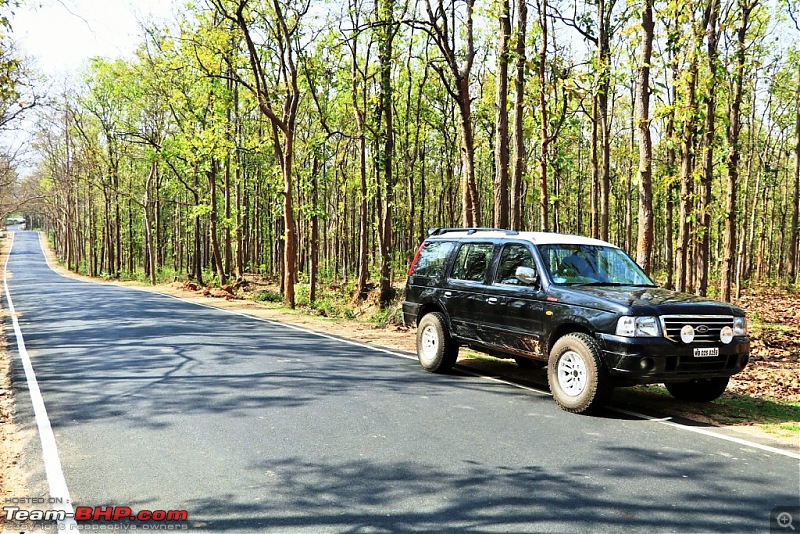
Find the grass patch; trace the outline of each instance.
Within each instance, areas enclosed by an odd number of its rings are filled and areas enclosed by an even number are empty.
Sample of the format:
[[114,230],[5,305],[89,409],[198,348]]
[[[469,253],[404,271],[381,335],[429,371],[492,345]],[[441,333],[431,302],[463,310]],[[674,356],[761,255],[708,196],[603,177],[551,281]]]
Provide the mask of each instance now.
[[664,387],[659,385],[647,385],[634,388],[637,392],[636,398],[646,403],[656,403],[666,408],[668,403],[688,417],[699,415],[724,425],[746,425],[755,424],[761,426],[767,431],[783,434],[800,433],[800,403],[767,398],[759,398],[741,394],[727,392],[711,403],[698,403],[682,402],[672,398]]
[[261,290],[253,293],[253,299],[257,302],[261,302],[280,303],[283,299],[280,293],[270,290]]

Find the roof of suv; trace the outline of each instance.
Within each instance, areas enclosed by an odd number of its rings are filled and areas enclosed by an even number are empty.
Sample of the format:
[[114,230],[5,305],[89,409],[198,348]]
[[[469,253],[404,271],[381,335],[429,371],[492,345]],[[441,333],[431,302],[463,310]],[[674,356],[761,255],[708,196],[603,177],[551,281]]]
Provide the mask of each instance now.
[[618,248],[617,246],[601,240],[575,235],[544,232],[518,232],[510,230],[477,228],[436,228],[429,231],[429,238],[464,239],[515,239],[528,241],[536,245],[557,244],[590,245]]

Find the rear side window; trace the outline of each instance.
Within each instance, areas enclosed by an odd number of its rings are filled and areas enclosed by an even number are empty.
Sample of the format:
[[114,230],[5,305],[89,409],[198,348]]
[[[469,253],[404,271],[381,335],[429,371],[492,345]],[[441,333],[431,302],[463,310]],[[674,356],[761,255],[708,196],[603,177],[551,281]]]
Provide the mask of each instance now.
[[455,246],[455,242],[437,241],[431,241],[423,244],[420,250],[419,256],[415,264],[413,271],[413,276],[432,277],[437,277],[441,276],[450,253]]
[[459,249],[451,275],[451,279],[476,282],[484,282],[486,277],[486,273],[492,258],[493,245],[485,243],[466,243]]

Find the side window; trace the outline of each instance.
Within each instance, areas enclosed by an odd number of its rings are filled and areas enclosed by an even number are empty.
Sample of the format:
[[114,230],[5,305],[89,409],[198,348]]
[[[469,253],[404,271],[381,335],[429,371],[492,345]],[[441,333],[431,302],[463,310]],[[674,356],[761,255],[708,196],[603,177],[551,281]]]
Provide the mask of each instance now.
[[522,244],[509,244],[504,247],[501,255],[495,282],[497,284],[523,285],[516,277],[516,268],[523,267],[535,268],[535,266],[532,255],[528,247]]
[[459,249],[451,275],[451,279],[478,282],[484,282],[487,270],[491,261],[493,248],[493,244],[479,243],[466,243]]
[[436,277],[441,276],[448,257],[455,245],[455,242],[434,241],[425,243],[421,251],[413,272],[413,276],[432,277]]

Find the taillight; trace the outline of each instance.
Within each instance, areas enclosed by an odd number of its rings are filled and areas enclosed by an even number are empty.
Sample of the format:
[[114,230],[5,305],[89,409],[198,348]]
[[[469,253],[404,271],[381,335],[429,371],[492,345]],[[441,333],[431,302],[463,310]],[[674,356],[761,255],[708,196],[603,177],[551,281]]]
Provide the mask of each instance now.
[[422,251],[425,245],[424,241],[418,248],[412,261],[408,271],[408,276],[411,276],[415,268],[420,257]]

